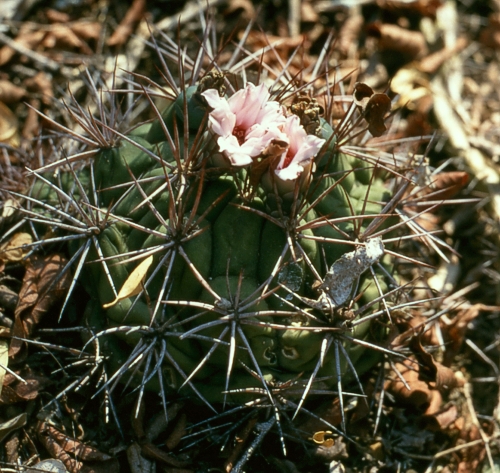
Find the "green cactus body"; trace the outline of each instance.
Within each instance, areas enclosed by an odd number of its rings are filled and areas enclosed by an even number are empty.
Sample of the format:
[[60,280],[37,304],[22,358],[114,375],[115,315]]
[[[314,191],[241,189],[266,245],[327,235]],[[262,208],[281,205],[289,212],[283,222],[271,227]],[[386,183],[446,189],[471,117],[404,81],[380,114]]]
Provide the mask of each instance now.
[[[196,85],[181,93],[164,111],[161,118],[141,127],[113,147],[97,150],[92,167],[80,174],[81,187],[74,185],[72,173],[61,173],[61,189],[79,201],[87,197],[103,220],[93,236],[83,236],[92,242],[80,281],[89,293],[91,312],[107,319],[107,327],[150,326],[154,334],[146,336],[162,347],[165,384],[178,390],[192,373],[181,393],[194,392],[211,402],[252,400],[252,390],[276,383],[291,382],[300,376],[304,386],[313,372],[324,379],[321,386],[337,386],[339,365],[343,376],[349,371],[347,360],[337,360],[331,341],[351,329],[336,312],[349,306],[353,310],[378,298],[387,287],[384,275],[377,274],[378,287],[368,270],[352,284],[352,294],[338,305],[321,285],[336,261],[366,244],[357,240],[391,195],[381,177],[374,177],[368,164],[339,151],[331,126],[321,119],[318,135],[328,142],[310,159],[311,179],[301,178],[300,186],[282,179],[281,184],[286,191],[276,193],[261,182],[281,182],[267,173],[278,172],[279,153],[271,164],[263,165],[275,146],[285,146],[277,138],[244,166],[215,167],[212,157],[217,152],[223,160],[227,156],[217,149],[221,138],[241,141],[241,137],[216,137],[206,121],[210,111]],[[152,263],[132,294],[114,302],[136,267],[151,254]],[[110,354],[115,367],[123,359],[123,346],[140,344],[144,334],[123,331],[114,336],[120,339],[119,355]],[[57,207],[61,198],[46,182],[38,181],[32,190],[40,201]],[[365,347],[340,340],[355,365],[361,358],[366,367],[377,361],[375,356],[364,358]],[[370,322],[358,325],[350,335],[357,339],[370,340]],[[81,239],[68,243],[70,255],[78,254]],[[147,389],[159,389],[158,380],[148,378]],[[217,90],[211,100],[223,100]],[[133,384],[142,383],[135,373]],[[95,191],[100,202],[91,201]],[[52,212],[42,206],[38,212]],[[379,254],[369,266],[378,262]],[[81,188],[89,195],[81,196]]]

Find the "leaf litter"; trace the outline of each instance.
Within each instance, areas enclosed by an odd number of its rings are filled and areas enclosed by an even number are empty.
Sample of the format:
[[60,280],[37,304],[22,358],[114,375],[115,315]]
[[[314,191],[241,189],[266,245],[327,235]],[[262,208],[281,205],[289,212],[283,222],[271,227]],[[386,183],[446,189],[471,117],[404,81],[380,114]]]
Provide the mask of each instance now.
[[[370,393],[370,402],[379,405],[380,421],[368,416],[370,428],[377,424],[381,442],[372,437],[369,447],[370,455],[363,454],[356,471],[362,471],[361,464],[410,465],[423,468],[439,464],[447,471],[473,472],[498,459],[497,373],[493,368],[498,357],[498,258],[498,213],[496,198],[498,153],[493,146],[496,136],[498,99],[487,86],[495,82],[494,60],[498,46],[492,39],[498,26],[494,15],[476,25],[452,20],[446,28],[459,26],[466,35],[477,37],[489,49],[473,54],[461,40],[453,42],[442,22],[443,2],[377,2],[377,14],[385,20],[374,25],[365,8],[327,10],[324,3],[311,1],[306,4],[325,23],[303,20],[304,39],[302,58],[289,68],[313,65],[330,21],[338,30],[340,48],[332,53],[343,60],[343,66],[360,68],[360,78],[382,94],[402,93],[396,87],[398,75],[407,74],[401,82],[411,85],[400,98],[407,106],[396,133],[408,139],[430,133],[433,110],[437,109],[438,128],[452,139],[438,143],[438,152],[429,154],[433,165],[446,171],[435,175],[409,203],[418,215],[414,222],[433,222],[428,231],[446,231],[447,242],[460,253],[458,275],[452,287],[463,290],[462,295],[442,305],[432,303],[433,290],[424,279],[421,289],[429,298],[424,317],[421,310],[405,309],[397,318],[393,344],[397,346],[398,336],[412,338],[407,360],[393,362],[395,370],[387,370],[386,378],[363,380],[365,394]],[[8,37],[15,43],[5,42],[0,55],[7,69],[1,79],[6,80],[6,100],[19,110],[26,94],[31,103],[48,111],[51,91],[40,79],[33,83],[39,65],[54,75],[65,89],[69,69],[87,59],[92,62],[103,32],[96,22],[97,10],[86,11],[90,20],[81,20],[70,12],[64,17],[46,11],[46,23],[28,24]],[[20,294],[17,308],[0,306],[1,313],[13,321],[13,336],[24,339],[38,337],[37,328],[45,325],[67,282],[64,276],[53,288],[48,281],[66,265],[57,255],[37,260],[24,251],[2,261],[2,278]],[[19,406],[29,402],[41,402],[39,393],[53,397],[43,375],[30,377],[18,367],[35,359],[36,349],[26,350],[25,342],[10,340],[13,368],[31,387],[20,390],[23,382],[5,373],[3,396]],[[260,19],[269,39],[260,32],[250,32],[248,46],[254,50],[288,34],[286,6],[276,14],[265,16],[265,4],[260,15],[252,8],[231,1],[228,8],[217,11],[228,25],[238,13]],[[74,451],[87,452],[82,442],[54,427],[45,427],[39,443],[50,456],[66,458],[68,471],[83,471],[83,463],[73,458]],[[33,150],[38,159],[50,155],[50,144],[31,141],[20,150],[2,148],[5,159],[0,164],[5,187],[11,187],[20,173],[17,166],[27,162]],[[310,438],[325,439],[329,430],[324,421],[336,427],[342,422],[344,407],[327,401],[317,408],[317,425],[306,428],[312,417],[300,425]],[[288,62],[296,38],[266,52],[263,62],[273,68],[273,63]],[[366,419],[365,401],[359,400],[347,415],[352,431],[372,432],[355,419]],[[141,2],[134,2],[133,11],[121,9],[123,31],[132,32],[140,20]],[[464,205],[473,217],[472,223],[463,220],[464,208],[440,205],[456,195],[470,201]],[[460,105],[454,109],[453,76],[461,72],[464,84]],[[344,448],[328,457],[333,462],[352,465]],[[21,423],[12,422],[16,432],[34,418],[20,415]],[[434,37],[418,26],[417,19],[434,28]],[[363,450],[350,443],[346,448],[351,458]],[[401,31],[411,28],[410,43],[401,41]],[[18,63],[32,72],[14,77]],[[356,78],[338,83],[352,92]],[[481,15],[473,1],[469,6],[455,5]],[[403,55],[396,68],[390,55]],[[381,129],[378,116],[370,131]],[[479,393],[484,386],[487,390],[486,403]],[[386,68],[379,76],[366,71]],[[395,75],[391,85],[379,81]],[[47,124],[37,119],[32,130]],[[23,57],[24,48],[32,49],[34,54]],[[123,33],[116,45],[128,43]],[[29,115],[25,110],[19,114],[22,122]],[[22,191],[23,179],[17,179],[17,189]],[[182,20],[194,28],[197,20]],[[415,419],[419,427],[404,426]],[[121,408],[111,400],[110,410]],[[487,78],[477,71],[489,69]],[[459,150],[458,154],[447,148],[450,144]],[[33,138],[37,133],[27,132],[24,137]],[[455,61],[455,73],[447,68]],[[2,422],[8,426],[8,420],[2,412]],[[439,153],[453,157],[447,162]],[[106,451],[112,447],[101,439]],[[243,425],[240,435],[247,439]],[[158,23],[158,13],[150,12]],[[372,34],[362,39],[364,30]],[[29,458],[20,450],[24,462]],[[440,435],[426,434],[427,429]],[[366,112],[366,104],[358,105]]]

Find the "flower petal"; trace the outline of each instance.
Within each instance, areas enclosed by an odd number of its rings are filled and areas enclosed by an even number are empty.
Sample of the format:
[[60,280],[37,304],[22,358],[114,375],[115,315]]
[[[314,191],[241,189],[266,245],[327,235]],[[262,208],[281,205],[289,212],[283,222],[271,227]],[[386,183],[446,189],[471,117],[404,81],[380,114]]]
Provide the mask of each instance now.
[[275,171],[276,175],[281,179],[286,180],[290,180],[297,179],[303,171],[311,162],[314,157],[320,150],[326,141],[313,135],[307,135],[297,116],[294,115],[287,118],[285,125],[283,127],[283,133],[287,135],[290,143],[287,152],[283,154]]

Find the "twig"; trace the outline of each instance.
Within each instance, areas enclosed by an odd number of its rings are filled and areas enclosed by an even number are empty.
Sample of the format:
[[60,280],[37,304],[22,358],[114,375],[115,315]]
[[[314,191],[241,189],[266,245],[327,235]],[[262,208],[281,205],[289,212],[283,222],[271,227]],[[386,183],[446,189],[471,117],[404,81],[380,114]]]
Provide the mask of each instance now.
[[301,0],[288,0],[289,5],[288,7],[289,11],[288,20],[289,30],[289,34],[292,38],[300,34],[301,9]]
[[480,433],[482,441],[484,444],[490,467],[492,471],[495,471],[495,465],[492,456],[491,450],[489,444],[490,439],[488,435],[484,431],[477,417],[472,398],[471,387],[471,383],[466,383],[464,386],[464,395],[466,399],[469,410],[470,415],[473,423],[478,429]]

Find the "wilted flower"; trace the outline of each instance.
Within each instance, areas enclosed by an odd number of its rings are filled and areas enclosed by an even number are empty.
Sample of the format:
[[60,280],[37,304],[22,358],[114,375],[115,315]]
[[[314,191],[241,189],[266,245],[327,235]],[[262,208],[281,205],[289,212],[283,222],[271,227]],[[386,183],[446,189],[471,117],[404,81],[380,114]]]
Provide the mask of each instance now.
[[230,161],[231,165],[240,167],[251,164],[254,158],[264,150],[271,140],[280,135],[279,125],[285,122],[282,106],[277,101],[269,101],[270,94],[264,83],[258,86],[248,83],[244,89],[238,91],[228,99],[220,96],[217,90],[209,89],[202,93],[212,110],[209,115],[209,121],[211,129],[218,137],[217,142],[221,153]]

